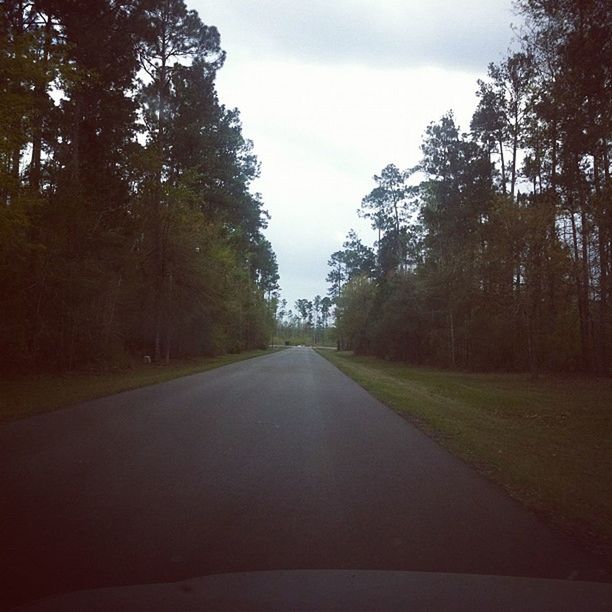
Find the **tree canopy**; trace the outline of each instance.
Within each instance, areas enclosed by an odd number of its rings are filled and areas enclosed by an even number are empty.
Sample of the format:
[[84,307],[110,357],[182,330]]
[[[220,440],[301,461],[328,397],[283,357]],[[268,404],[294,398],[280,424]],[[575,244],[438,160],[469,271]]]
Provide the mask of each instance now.
[[272,247],[262,234],[268,220],[260,196],[251,189],[260,169],[251,143],[243,136],[239,112],[225,107],[218,99],[214,80],[225,59],[216,27],[206,24],[180,0],[32,0],[27,2],[2,0],[0,12],[0,302],[3,314],[0,324],[0,367],[33,369],[72,368],[89,364],[123,362],[131,355],[151,354],[156,360],[265,346],[273,329],[272,298],[278,287],[278,270]]
[[359,213],[371,219],[380,236],[375,245],[376,270],[350,276],[342,266],[352,251],[346,244],[330,258],[330,294],[335,299],[338,333],[345,347],[386,357],[460,368],[527,370],[564,370],[612,373],[612,314],[610,310],[610,277],[612,273],[612,213],[610,171],[612,132],[612,27],[608,4],[602,0],[579,2],[521,0],[515,4],[526,19],[519,50],[489,68],[487,78],[477,82],[478,101],[468,133],[462,133],[451,112],[426,127],[418,173],[422,180],[407,199],[406,172],[391,164],[374,178],[374,188],[364,199]]

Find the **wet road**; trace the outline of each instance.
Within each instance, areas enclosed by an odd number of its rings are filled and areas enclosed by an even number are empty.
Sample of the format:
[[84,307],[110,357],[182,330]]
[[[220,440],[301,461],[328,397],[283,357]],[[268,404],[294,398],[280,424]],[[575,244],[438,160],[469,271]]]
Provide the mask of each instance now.
[[506,495],[370,395],[309,348],[293,348],[158,385],[84,403],[75,407],[3,425],[0,429],[0,474],[1,508],[0,539],[3,606],[76,589],[173,581],[212,573],[286,569],[359,569],[431,571],[564,578],[593,578],[596,569],[589,558],[559,537]]

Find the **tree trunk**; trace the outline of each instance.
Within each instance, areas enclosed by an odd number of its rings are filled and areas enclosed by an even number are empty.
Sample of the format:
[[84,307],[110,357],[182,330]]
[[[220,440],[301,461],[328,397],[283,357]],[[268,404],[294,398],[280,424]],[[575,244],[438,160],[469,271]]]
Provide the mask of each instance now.
[[505,162],[504,157],[504,153],[503,138],[500,132],[499,139],[500,154],[501,168],[501,172],[502,192],[505,196],[506,192],[507,194],[506,179]]
[[514,107],[514,115],[513,138],[512,163],[511,174],[511,195],[513,199],[515,194],[516,174],[517,157],[518,147],[518,136],[519,132],[518,117],[518,100],[515,100]]
[[582,362],[583,369],[588,370],[589,366],[589,355],[587,337],[585,307],[583,296],[582,280],[580,270],[580,259],[577,235],[577,231],[574,213],[571,211],[570,216],[572,231],[572,240],[574,256],[574,267],[575,285],[576,289],[579,319],[579,325],[581,342]]
[[455,336],[455,332],[454,317],[452,309],[449,314],[449,348],[451,364],[451,368],[455,368],[456,364],[456,357]]
[[170,364],[171,336],[171,320],[172,304],[173,282],[173,276],[172,272],[169,272],[168,277],[168,300],[166,316],[166,334],[165,355],[164,360],[166,364]]
[[82,108],[82,100],[83,94],[79,91],[75,96],[75,105],[72,130],[72,136],[71,149],[72,153],[71,160],[71,177],[75,186],[78,183],[80,174],[80,138],[81,130]]
[[154,197],[153,207],[154,239],[154,272],[155,276],[154,287],[154,360],[160,363],[162,355],[162,339],[163,317],[165,259],[163,251],[162,236],[162,188],[164,157],[164,139],[166,98],[165,94],[167,75],[167,42],[164,29],[162,33],[161,50],[161,64],[159,69],[158,98],[159,114],[158,119],[157,150]]
[[557,179],[557,123],[555,118],[552,122],[551,147],[551,182],[550,186],[553,193],[556,193]]
[[[32,131],[32,151],[29,172],[29,183],[31,188],[37,191],[40,189],[41,173],[42,137],[43,126],[44,108],[47,98],[47,83],[39,81],[36,85],[35,90],[35,98],[36,108]],[[45,73],[48,67],[52,32],[52,22],[50,17],[48,17],[45,26],[45,36],[43,56],[43,69]]]
[[592,371],[593,365],[592,361],[593,341],[593,327],[590,302],[590,285],[591,287],[589,266],[590,234],[589,221],[585,210],[584,195],[581,198],[581,210],[580,214],[581,222],[581,236],[582,264],[581,268],[582,276],[582,288],[584,307],[584,321],[586,352],[586,366],[588,371]]

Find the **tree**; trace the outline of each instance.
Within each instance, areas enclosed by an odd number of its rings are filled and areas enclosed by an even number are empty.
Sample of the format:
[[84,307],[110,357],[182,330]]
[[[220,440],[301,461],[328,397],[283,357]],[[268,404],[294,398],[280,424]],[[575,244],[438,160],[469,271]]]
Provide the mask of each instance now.
[[278,280],[279,282],[278,266],[275,254],[269,241],[259,234],[255,240],[252,247],[252,254],[250,259],[251,271],[251,277],[262,292],[270,300],[273,292],[279,289]]
[[[506,139],[506,129],[504,112],[505,106],[505,101],[498,88],[494,88],[493,84],[479,79],[477,94],[479,102],[471,121],[471,131],[488,151],[492,170],[494,166],[492,156],[494,152],[499,155],[500,161],[501,180],[500,184],[502,192],[505,194],[507,190],[506,168],[504,150],[504,143]],[[489,66],[489,76],[493,70],[493,65]]]
[[260,196],[251,190],[259,169],[252,145],[243,135],[237,109],[227,110],[218,100],[214,78],[224,59],[217,29],[206,25],[179,0],[31,0],[27,2],[3,0],[0,17],[0,301],[4,315],[0,328],[2,367],[69,369],[93,364],[118,363],[153,352],[157,359],[265,346],[272,330],[279,270],[270,244],[262,235],[267,219]]
[[333,305],[332,301],[327,295],[321,299],[320,303],[320,307],[322,327],[322,343],[324,344],[326,340],[326,330],[327,332],[329,318],[331,314],[331,309]]
[[330,285],[328,292],[332,300],[337,300],[342,289],[343,285],[347,278],[346,269],[345,255],[343,251],[335,251],[330,257],[328,261],[328,265],[331,269],[327,275],[326,280]]
[[173,77],[182,70],[182,62],[193,61],[199,70],[211,76],[221,67],[225,57],[220,48],[218,30],[203,24],[195,11],[188,11],[183,0],[151,0],[146,5],[145,15],[149,28],[140,46],[140,65],[150,79],[143,87],[141,93],[144,104],[144,117],[151,151],[152,169],[150,195],[152,210],[152,246],[153,262],[155,325],[154,353],[156,362],[161,359],[161,341],[162,337],[164,289],[167,284],[164,280],[168,273],[165,258],[163,208],[168,206],[164,185],[172,178],[173,170],[169,156],[169,146],[172,136],[168,133],[171,128],[168,115],[172,97],[175,93]]
[[358,353],[369,353],[370,341],[370,318],[375,298],[375,285],[367,278],[360,276],[350,281],[343,289],[338,301],[337,308],[338,346],[339,350],[353,350]]
[[393,164],[388,164],[382,171],[380,175],[374,175],[376,186],[370,193],[363,198],[361,205],[361,215],[372,220],[373,227],[379,231],[379,243],[383,234],[391,232],[393,236],[396,266],[404,267],[406,257],[406,250],[402,240],[401,226],[407,221],[412,210],[410,196],[415,192],[406,183],[412,171],[401,171]]
[[[461,134],[451,112],[427,127],[422,146],[423,157],[418,169],[424,178],[419,186],[407,188],[401,172],[392,165],[377,180],[376,188],[362,201],[362,212],[379,232],[376,276],[350,276],[350,248],[333,253],[329,278],[332,283],[339,332],[345,346],[386,357],[455,367],[529,370],[535,377],[542,369],[610,372],[612,365],[609,347],[612,330],[609,278],[612,271],[612,241],[610,159],[612,32],[608,3],[598,0],[585,2],[521,0],[516,4],[525,17],[521,48],[497,64],[489,65],[488,78],[478,82],[478,99],[469,134]],[[419,223],[413,223],[413,209],[417,207]]]
[[351,280],[360,275],[364,275],[371,278],[375,275],[376,265],[374,250],[363,244],[355,231],[351,229],[348,233],[343,245],[343,258],[347,280]]
[[313,335],[314,344],[317,344],[319,333],[321,321],[320,322],[321,296],[316,294],[312,302],[312,312],[314,328],[313,329],[314,334]]
[[330,284],[329,293],[334,300],[339,296],[344,283],[349,281],[358,276],[363,275],[374,278],[376,267],[374,251],[366,245],[364,245],[354,230],[350,230],[343,244],[342,250],[333,253],[328,261],[328,265],[331,269],[328,274],[326,280]]
[[306,326],[311,315],[311,309],[310,302],[304,298],[300,298],[295,303],[295,308],[300,318],[302,326]]
[[44,362],[59,359],[64,367],[72,367],[90,355],[110,356],[121,331],[115,314],[124,263],[131,259],[130,166],[136,132],[136,104],[132,95],[138,67],[134,39],[140,31],[139,13],[135,3],[100,0],[85,4],[59,0],[36,3],[44,32],[42,62],[49,64],[54,53],[62,58],[54,84],[63,94],[59,104],[43,102],[51,85],[42,84],[37,91],[37,109],[46,115],[44,119],[37,115],[36,125],[31,131],[33,160],[21,180],[39,184],[41,201],[30,217],[32,233],[39,246],[29,264],[35,287],[36,314],[30,324],[32,359]]

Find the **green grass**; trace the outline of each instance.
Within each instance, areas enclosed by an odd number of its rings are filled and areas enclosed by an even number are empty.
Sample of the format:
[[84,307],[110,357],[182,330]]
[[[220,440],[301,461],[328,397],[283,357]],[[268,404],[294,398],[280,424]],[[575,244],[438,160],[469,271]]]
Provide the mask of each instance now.
[[272,350],[255,350],[236,354],[230,354],[212,358],[204,358],[176,361],[168,365],[142,364],[132,368],[119,371],[92,373],[74,373],[59,375],[18,376],[0,379],[0,421],[8,421],[50,411],[86,400],[113,394],[125,390],[137,388],[212,369],[232,363],[266,354]]
[[525,374],[474,374],[412,367],[379,359],[321,350],[322,355],[386,404],[407,417],[441,444],[503,486],[510,494],[572,535],[607,554],[612,552],[612,381],[608,379],[560,378],[531,379]]

